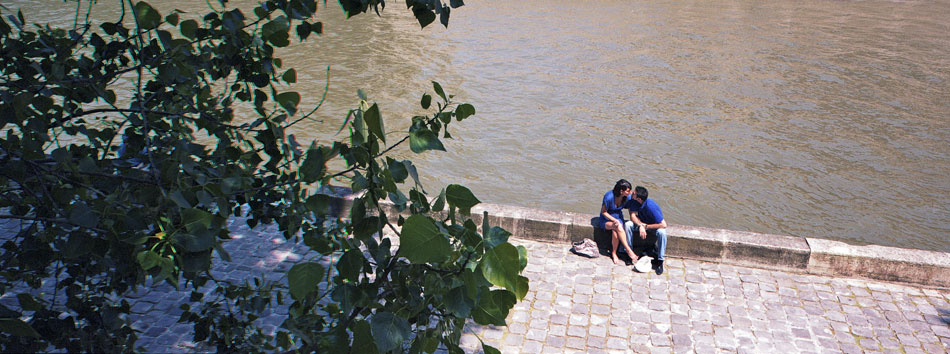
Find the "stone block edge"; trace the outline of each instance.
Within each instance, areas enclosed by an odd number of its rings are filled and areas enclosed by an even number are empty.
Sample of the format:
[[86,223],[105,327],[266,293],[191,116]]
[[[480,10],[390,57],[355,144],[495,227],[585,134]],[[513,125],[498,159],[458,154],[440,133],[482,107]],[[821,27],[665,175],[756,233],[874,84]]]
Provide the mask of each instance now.
[[[669,225],[667,254],[671,257],[709,261],[738,265],[822,275],[857,277],[946,288],[950,288],[950,253],[872,245],[854,245],[835,240],[749,232],[684,225]],[[487,211],[491,226],[500,226],[512,233],[513,237],[546,242],[563,243],[569,248],[570,242],[594,237],[595,230],[591,223],[596,214],[566,212],[490,203],[481,203],[473,207],[470,217],[480,226],[483,213]],[[345,187],[335,187],[328,195],[339,200],[335,205],[339,214],[352,205],[352,196]]]

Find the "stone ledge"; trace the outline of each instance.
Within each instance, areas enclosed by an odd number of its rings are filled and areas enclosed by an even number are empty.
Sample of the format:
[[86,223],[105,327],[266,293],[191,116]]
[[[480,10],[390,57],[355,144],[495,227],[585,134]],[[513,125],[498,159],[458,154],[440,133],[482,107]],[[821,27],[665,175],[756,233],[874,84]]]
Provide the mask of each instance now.
[[[897,248],[873,245],[857,246],[831,240],[756,233],[681,225],[669,225],[668,234],[667,255],[671,257],[693,259],[739,265],[824,275],[834,275],[911,283],[935,287],[950,288],[950,253]],[[535,240],[562,243],[569,249],[571,241],[579,241],[588,238],[602,243],[604,235],[592,226],[593,214],[552,211],[499,204],[481,203],[472,208],[470,217],[480,228],[484,212],[488,212],[489,225],[502,227],[517,237]],[[337,187],[333,192],[332,198],[341,200],[333,202],[333,209],[342,216],[352,204],[352,196],[346,194],[347,189]],[[390,217],[395,217],[395,210],[391,210]]]
[[899,248],[874,245],[853,245],[838,241],[824,239],[806,238],[811,251],[806,271],[813,274],[867,277],[878,280],[893,281],[943,287],[950,287],[950,254],[941,252]]
[[732,264],[754,266],[777,269],[795,269],[802,271],[806,269],[810,252],[807,243],[804,238],[780,235],[766,234],[680,225],[669,225],[667,253],[679,257],[709,260]]

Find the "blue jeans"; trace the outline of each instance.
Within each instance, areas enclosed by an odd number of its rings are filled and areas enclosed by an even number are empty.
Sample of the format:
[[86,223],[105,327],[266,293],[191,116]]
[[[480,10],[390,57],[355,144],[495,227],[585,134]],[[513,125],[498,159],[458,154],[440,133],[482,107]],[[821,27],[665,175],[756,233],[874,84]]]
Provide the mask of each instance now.
[[[656,244],[656,259],[662,262],[665,258],[665,252],[667,240],[667,235],[666,228],[661,228],[659,229],[651,229],[647,231],[649,237],[650,234],[655,233],[657,239]],[[624,225],[628,240],[628,245],[632,245],[635,238],[639,238],[639,230],[636,225],[631,221],[626,221]]]

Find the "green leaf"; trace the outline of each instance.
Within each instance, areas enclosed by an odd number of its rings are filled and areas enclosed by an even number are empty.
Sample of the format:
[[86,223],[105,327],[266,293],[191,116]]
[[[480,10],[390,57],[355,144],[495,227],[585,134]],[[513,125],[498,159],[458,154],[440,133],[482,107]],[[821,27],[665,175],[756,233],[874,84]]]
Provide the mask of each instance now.
[[159,265],[161,262],[162,257],[158,254],[152,251],[145,250],[147,251],[142,251],[137,254],[136,258],[143,270],[149,270]]
[[322,178],[326,169],[324,153],[323,149],[309,149],[307,155],[299,169],[300,178],[307,183],[312,183]]
[[159,266],[161,269],[159,275],[154,277],[154,282],[159,282],[167,279],[171,282],[177,284],[177,277],[175,277],[173,273],[177,270],[177,268],[173,260],[168,258],[162,258]]
[[289,45],[289,22],[285,16],[280,16],[262,26],[262,38],[277,47],[284,47]]
[[501,352],[497,349],[483,342],[482,343],[483,354],[501,354]]
[[481,261],[482,273],[486,279],[494,285],[504,287],[516,295],[518,299],[523,299],[528,290],[528,279],[519,275],[521,269],[519,251],[511,244],[506,242],[494,247],[486,248],[484,257]]
[[191,208],[193,204],[190,204],[179,189],[169,193],[169,198],[177,205],[181,208]]
[[402,228],[401,241],[399,252],[400,255],[408,259],[411,263],[421,264],[446,260],[452,250],[449,243],[448,239],[442,235],[438,227],[432,219],[424,215],[416,214],[408,218]]
[[[391,192],[387,194],[390,201],[394,203],[397,207],[404,208],[406,204],[409,200],[402,191],[396,189],[395,193]],[[401,211],[402,209],[398,209]]]
[[376,102],[364,113],[363,117],[368,125],[369,130],[381,140],[385,143],[384,125]]
[[24,311],[38,311],[46,308],[32,296],[26,293],[17,294],[17,296],[20,306]]
[[432,81],[433,87],[437,95],[438,94],[443,100],[443,101],[447,101],[446,95],[443,90],[441,86],[438,82]]
[[488,232],[485,233],[486,242],[490,247],[494,247],[500,244],[507,242],[509,237],[511,233],[504,229],[497,226],[495,226],[490,228]]
[[437,198],[434,202],[432,206],[432,210],[437,212],[441,212],[445,206],[445,202],[446,196],[445,189],[442,189],[439,196]]
[[450,7],[446,6],[443,6],[440,13],[440,21],[443,25],[443,26],[447,27],[450,15]]
[[4,37],[8,35],[12,30],[12,29],[6,22],[3,18],[0,18],[0,36]]
[[212,249],[216,244],[215,235],[208,231],[209,230],[196,229],[193,233],[179,232],[174,235],[173,239],[174,243],[180,246],[189,252],[200,252]]
[[181,209],[181,216],[186,228],[190,232],[195,232],[205,230],[210,226],[213,219],[213,215],[206,211],[199,209],[191,208]]
[[162,23],[162,18],[159,12],[146,2],[142,1],[135,4],[134,7],[134,14],[140,26],[145,29],[152,29],[157,27]]
[[519,255],[520,269],[523,270],[527,265],[527,251],[525,247],[521,245],[518,245],[517,248]]
[[352,282],[358,281],[359,277],[362,272],[363,260],[362,252],[358,250],[349,250],[338,260],[336,267],[341,277],[346,280]]
[[471,262],[462,273],[460,277],[465,286],[465,295],[470,299],[474,301],[478,300],[481,293],[489,291],[492,284],[485,279],[475,262]]
[[[438,117],[440,121],[446,125],[448,125],[451,121],[452,116],[452,112],[443,112],[438,114]],[[447,132],[447,127],[446,130]]]
[[421,101],[421,107],[424,109],[428,109],[431,105],[431,96],[427,94],[423,94]]
[[367,211],[366,205],[367,201],[363,198],[357,198],[353,200],[353,203],[350,209],[350,219],[353,224],[359,224],[365,218],[367,214],[366,209]]
[[410,149],[415,153],[421,153],[428,150],[436,150],[445,151],[445,148],[439,139],[437,134],[427,129],[420,129],[416,131],[410,132]]
[[296,81],[296,73],[295,69],[291,68],[285,72],[282,76],[282,80],[287,83],[295,83]]
[[173,26],[177,26],[179,21],[179,17],[178,13],[173,12],[165,17],[165,19],[169,24]]
[[471,207],[475,206],[480,202],[468,188],[457,184],[452,184],[446,187],[446,198],[450,206],[456,206],[462,215],[469,215]]
[[311,26],[309,23],[304,21],[297,25],[296,30],[299,39],[302,41],[307,39],[312,31]]
[[345,313],[349,313],[359,304],[365,303],[369,301],[366,293],[361,289],[350,283],[345,283],[335,287],[331,294],[331,299],[335,301],[335,304],[331,303],[330,306],[339,306],[340,310]]
[[487,325],[506,326],[505,320],[508,314],[509,310],[513,307],[516,302],[514,295],[510,292],[506,290],[494,290],[481,297],[478,303],[472,314],[473,319],[477,324]]
[[254,14],[259,18],[257,19],[263,19],[269,16],[269,14],[263,7],[259,6],[253,9]]
[[411,161],[405,159],[404,163],[408,171],[410,177],[412,177],[415,184],[418,187],[424,192],[424,188],[422,188],[416,167],[413,165]]
[[372,336],[376,341],[379,352],[388,352],[400,348],[405,340],[409,339],[410,331],[410,326],[407,320],[388,312],[378,312],[371,318],[371,330]]
[[97,226],[99,221],[98,215],[84,203],[80,202],[74,206],[70,213],[69,220],[72,224],[88,228],[93,228]]
[[307,198],[306,203],[307,209],[315,214],[319,218],[329,213],[329,207],[331,202],[330,197],[324,194],[314,194]]
[[450,290],[444,298],[445,303],[444,303],[446,310],[458,317],[462,318],[466,318],[470,317],[474,304],[471,298],[465,295],[465,286],[460,286]]
[[281,106],[291,115],[295,114],[297,110],[297,106],[299,103],[301,98],[300,94],[296,92],[291,91],[289,92],[283,92],[277,95],[276,99]]
[[477,234],[477,228],[474,222],[471,219],[465,220],[465,221],[463,230],[455,237],[462,240],[463,244],[474,248],[478,246],[482,241],[481,236]]
[[216,244],[215,246],[215,250],[218,254],[220,258],[226,262],[231,262],[231,258],[229,253],[225,250],[221,244]]
[[387,156],[386,161],[392,177],[396,183],[402,183],[407,178],[409,174],[406,165],[405,161],[399,161]]
[[40,336],[29,324],[17,318],[0,318],[0,332],[22,337],[30,337],[39,338]]
[[[66,242],[66,246],[63,251],[64,255],[68,258],[77,260],[95,251],[97,252],[95,239],[83,233],[71,234]],[[107,221],[111,221],[108,218]]]
[[186,37],[190,39],[195,39],[196,31],[198,27],[198,23],[194,20],[186,20],[181,22],[179,26],[181,34]]
[[460,121],[466,118],[475,114],[475,109],[473,105],[469,104],[460,104],[455,111],[457,121]]
[[413,13],[417,19],[421,26],[423,28],[430,24],[434,21],[436,17],[433,11],[428,9],[423,5],[417,5],[412,7]]
[[306,263],[299,263],[295,265],[288,271],[287,278],[289,290],[292,297],[296,300],[302,300],[312,293],[316,292],[318,285],[325,275],[323,266],[317,263],[308,262]]
[[354,337],[352,345],[352,353],[377,354],[377,345],[371,332],[370,324],[361,318],[354,323],[353,330]]
[[178,258],[181,263],[181,270],[187,272],[200,272],[209,271],[211,264],[211,252],[207,249],[199,252],[190,252],[180,253]]

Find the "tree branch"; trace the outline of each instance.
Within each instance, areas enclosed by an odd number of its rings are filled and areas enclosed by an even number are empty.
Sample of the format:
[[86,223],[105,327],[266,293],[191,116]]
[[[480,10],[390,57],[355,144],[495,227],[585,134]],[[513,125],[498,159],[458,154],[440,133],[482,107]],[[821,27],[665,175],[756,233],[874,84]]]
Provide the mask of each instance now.
[[43,222],[65,224],[77,227],[102,233],[108,233],[108,231],[102,229],[84,226],[73,223],[67,220],[42,217],[19,216],[13,215],[0,215],[0,219],[7,219],[22,220]]

